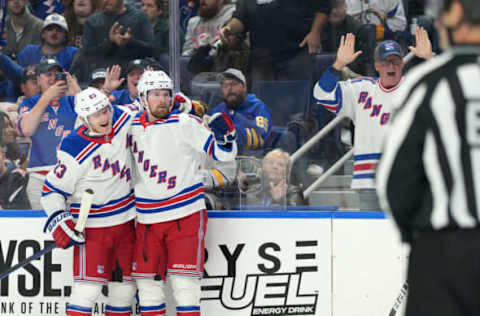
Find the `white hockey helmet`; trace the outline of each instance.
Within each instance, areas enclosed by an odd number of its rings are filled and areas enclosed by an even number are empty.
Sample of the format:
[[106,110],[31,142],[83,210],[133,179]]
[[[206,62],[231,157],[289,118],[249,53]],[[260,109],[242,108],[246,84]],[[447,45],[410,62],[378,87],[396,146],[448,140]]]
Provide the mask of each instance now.
[[99,90],[93,87],[89,87],[75,95],[75,111],[77,115],[86,121],[88,116],[106,107],[111,107],[111,104],[107,96]]
[[161,71],[145,71],[139,80],[137,87],[140,96],[146,99],[149,90],[164,89],[171,90],[173,95],[173,83],[171,79],[165,72]]

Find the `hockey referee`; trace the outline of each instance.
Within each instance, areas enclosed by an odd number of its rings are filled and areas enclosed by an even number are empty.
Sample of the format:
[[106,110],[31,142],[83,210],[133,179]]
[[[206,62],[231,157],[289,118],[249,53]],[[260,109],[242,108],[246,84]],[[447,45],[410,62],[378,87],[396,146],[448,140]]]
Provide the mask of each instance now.
[[453,44],[445,53],[410,71],[403,85],[404,89],[398,100],[402,108],[395,114],[377,173],[377,189],[382,207],[393,215],[402,235],[403,240],[411,244],[408,273],[409,293],[407,299],[406,316],[457,316],[480,315],[480,2],[476,0],[445,0],[440,16],[441,34]]

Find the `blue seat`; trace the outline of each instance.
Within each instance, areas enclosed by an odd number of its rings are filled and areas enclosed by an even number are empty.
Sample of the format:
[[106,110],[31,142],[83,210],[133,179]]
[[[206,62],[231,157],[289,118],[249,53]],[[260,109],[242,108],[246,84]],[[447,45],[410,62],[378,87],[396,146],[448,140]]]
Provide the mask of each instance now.
[[291,116],[296,113],[305,113],[309,111],[312,97],[312,85],[311,81],[305,80],[299,80],[297,81],[266,81],[254,82],[251,90],[257,97],[265,103],[270,110],[272,117],[271,126],[286,127]]

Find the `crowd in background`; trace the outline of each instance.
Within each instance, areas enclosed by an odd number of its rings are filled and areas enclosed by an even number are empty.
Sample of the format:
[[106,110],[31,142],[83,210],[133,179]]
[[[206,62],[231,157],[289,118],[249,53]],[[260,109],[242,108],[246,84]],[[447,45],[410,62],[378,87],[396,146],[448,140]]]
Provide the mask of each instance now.
[[[258,205],[302,205],[308,202],[302,197],[301,190],[354,144],[351,137],[343,137],[354,133],[352,126],[345,124],[334,130],[289,171],[288,157],[334,116],[314,103],[312,96],[313,87],[323,73],[333,62],[342,37],[349,33],[355,34],[355,50],[363,53],[341,71],[343,80],[364,76],[376,77],[374,51],[376,44],[385,40],[394,40],[400,45],[404,55],[414,43],[416,28],[421,26],[427,31],[434,53],[440,50],[433,20],[424,1],[412,0],[319,0],[313,1],[261,0],[181,0],[180,5],[180,24],[177,30],[182,46],[180,60],[181,91],[193,101],[193,112],[199,115],[223,112],[230,115],[237,131],[240,158],[237,166],[203,166],[206,187],[210,192],[210,208],[234,209],[243,203]],[[147,67],[169,71],[169,0],[31,0],[8,0],[3,38],[7,42],[0,52],[0,147],[0,207],[16,209],[40,208],[38,199],[45,174],[55,166],[55,150],[62,138],[75,128],[76,115],[73,111],[73,95],[89,85],[102,89],[108,94],[113,104],[131,106],[138,105],[137,83]]]

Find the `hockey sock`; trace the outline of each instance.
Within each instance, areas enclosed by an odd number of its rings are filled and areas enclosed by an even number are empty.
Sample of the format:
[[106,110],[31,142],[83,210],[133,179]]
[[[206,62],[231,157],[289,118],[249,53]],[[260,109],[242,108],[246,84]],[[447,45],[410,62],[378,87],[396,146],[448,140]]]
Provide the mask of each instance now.
[[106,305],[105,316],[130,316],[131,314],[131,308],[130,306],[124,307],[116,307],[108,305]]
[[176,311],[177,309],[177,316],[200,316],[200,306],[177,306]]
[[165,315],[166,311],[165,303],[157,306],[144,306],[140,305],[141,316],[158,316]]
[[68,304],[67,309],[67,316],[91,316],[92,308],[88,307],[83,307],[81,306]]

